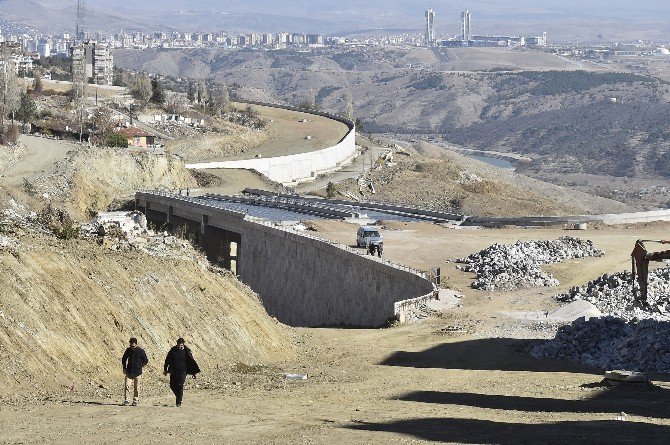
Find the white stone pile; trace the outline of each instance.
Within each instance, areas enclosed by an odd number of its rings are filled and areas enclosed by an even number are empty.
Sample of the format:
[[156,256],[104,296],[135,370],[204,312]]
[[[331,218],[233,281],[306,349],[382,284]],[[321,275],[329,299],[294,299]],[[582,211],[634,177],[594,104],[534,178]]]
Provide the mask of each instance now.
[[17,203],[12,199],[8,200],[11,207],[0,210],[0,225],[17,228],[29,228],[33,227],[38,215],[29,209],[24,205]]
[[574,287],[567,292],[556,297],[560,301],[569,302],[581,299],[592,303],[604,314],[616,316],[627,320],[644,318],[667,319],[670,308],[670,268],[666,267],[649,271],[648,278],[648,291],[647,304],[642,304],[634,298],[638,283],[633,283],[632,274],[628,271],[611,274],[606,274],[594,280],[583,286]]
[[530,354],[537,358],[550,358],[566,360],[606,370],[621,369],[630,371],[670,373],[670,322],[647,319],[636,322],[628,322],[622,319],[608,316],[600,318],[578,319],[570,325],[563,326],[557,333],[555,338],[530,348]]
[[0,249],[3,248],[11,246],[14,242],[15,241],[11,238],[3,236],[0,235]]
[[84,237],[93,238],[98,238],[104,246],[112,250],[130,250],[135,249],[145,252],[150,255],[173,258],[178,258],[198,256],[188,240],[173,235],[166,231],[155,231],[148,228],[146,217],[140,212],[108,212],[99,214],[94,220],[81,226],[81,232]]
[[541,286],[555,286],[559,284],[555,278],[541,270],[541,265],[559,262],[566,259],[579,258],[590,256],[602,256],[603,252],[595,247],[591,241],[567,236],[554,240],[537,240],[524,242],[518,241],[513,244],[495,244],[481,251],[456,260],[463,266],[457,266],[460,270],[477,273],[477,279],[472,284],[473,288],[486,290],[503,289],[512,290],[520,287]]

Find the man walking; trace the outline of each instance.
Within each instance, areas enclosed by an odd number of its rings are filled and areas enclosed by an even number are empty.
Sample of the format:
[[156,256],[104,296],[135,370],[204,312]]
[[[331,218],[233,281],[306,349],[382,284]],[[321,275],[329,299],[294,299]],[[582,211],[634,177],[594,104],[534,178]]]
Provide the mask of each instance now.
[[192,375],[195,380],[196,374],[200,372],[200,368],[198,367],[197,363],[193,357],[191,350],[186,346],[184,338],[179,338],[176,345],[171,348],[166,357],[164,365],[164,375],[170,374],[170,387],[176,398],[176,406],[180,407],[182,402],[184,385],[187,375]]
[[133,337],[129,341],[129,346],[124,353],[122,357],[122,365],[125,376],[124,395],[124,400],[123,405],[129,405],[129,399],[128,395],[130,391],[130,385],[133,384],[133,400],[132,405],[136,407],[139,402],[140,388],[140,382],[142,373],[142,369],[148,362],[147,356],[143,349],[137,346],[137,339]]

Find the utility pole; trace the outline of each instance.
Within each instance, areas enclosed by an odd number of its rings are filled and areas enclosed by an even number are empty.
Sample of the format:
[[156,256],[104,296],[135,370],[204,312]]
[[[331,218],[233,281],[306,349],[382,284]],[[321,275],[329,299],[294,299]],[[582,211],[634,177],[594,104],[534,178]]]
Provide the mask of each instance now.
[[0,132],[4,132],[4,120],[6,111],[7,99],[8,89],[7,66],[8,62],[8,58],[3,60],[3,98],[2,111],[0,117]]
[[84,85],[86,85],[82,82],[77,86],[79,102],[79,108],[78,112],[79,116],[79,141],[81,144],[83,137],[83,117],[85,104]]

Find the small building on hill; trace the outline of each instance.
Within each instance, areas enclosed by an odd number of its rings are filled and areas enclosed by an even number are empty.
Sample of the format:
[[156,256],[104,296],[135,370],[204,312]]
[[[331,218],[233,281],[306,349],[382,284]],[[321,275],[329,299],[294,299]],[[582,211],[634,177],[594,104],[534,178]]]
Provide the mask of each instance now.
[[148,132],[144,130],[134,127],[129,127],[127,128],[121,128],[116,130],[121,134],[128,139],[128,145],[135,147],[147,147],[155,145],[155,136]]

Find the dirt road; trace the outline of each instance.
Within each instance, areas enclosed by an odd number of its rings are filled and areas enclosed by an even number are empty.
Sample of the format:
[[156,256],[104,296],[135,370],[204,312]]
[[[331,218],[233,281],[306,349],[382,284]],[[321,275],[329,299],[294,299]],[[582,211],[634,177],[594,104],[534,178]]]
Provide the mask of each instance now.
[[[653,376],[655,384],[613,388],[601,385],[602,372],[561,361],[532,359],[523,349],[540,338],[552,338],[557,326],[545,321],[516,319],[508,313],[548,309],[557,305],[551,295],[573,284],[580,284],[606,271],[617,271],[627,267],[633,239],[667,235],[670,225],[662,224],[595,229],[577,233],[556,229],[451,230],[436,225],[393,223],[384,230],[386,256],[417,268],[441,264],[448,282],[465,293],[460,306],[421,323],[377,330],[359,329],[294,329],[301,352],[297,358],[266,367],[205,369],[198,380],[189,380],[184,406],[175,408],[164,377],[150,373],[146,377],[153,385],[139,407],[121,407],[121,380],[116,393],[103,397],[76,390],[47,400],[37,399],[0,404],[1,443],[33,443],[92,444],[115,443],[135,437],[143,443],[346,444],[393,443],[594,444],[666,444],[670,439],[670,384],[666,376]],[[607,253],[604,257],[568,261],[550,268],[561,281],[559,288],[528,289],[514,292],[482,292],[467,288],[472,276],[455,270],[453,259],[497,242],[557,237],[568,234],[591,239]],[[317,223],[318,235],[351,243],[351,225],[338,222]],[[308,373],[307,381],[284,380],[283,373]]]
[[14,187],[22,183],[24,178],[32,180],[39,176],[45,176],[56,172],[55,162],[64,160],[69,151],[78,149],[78,145],[59,140],[55,140],[34,136],[26,135],[22,135],[18,142],[26,147],[26,155],[1,172],[0,182],[8,187]]
[[[165,382],[162,395],[145,398],[139,407],[119,407],[120,395],[110,399],[85,398],[66,395],[59,399],[0,406],[3,435],[0,443],[113,444],[132,437],[144,443],[207,444],[217,443],[284,444],[450,443],[541,444],[564,443],[589,444],[667,443],[670,433],[669,383],[660,382],[656,386],[612,389],[600,386],[601,374],[562,363],[530,359],[519,351],[530,341],[505,338],[475,338],[481,326],[461,312],[428,323],[385,330],[299,330],[299,335],[308,346],[301,362],[293,367],[286,363],[283,368],[308,372],[310,379],[265,387],[239,388],[234,383],[195,389],[193,380],[189,380],[184,406],[176,409]],[[448,334],[442,329],[455,325],[464,326],[468,333]],[[261,382],[268,377],[251,375]]]

